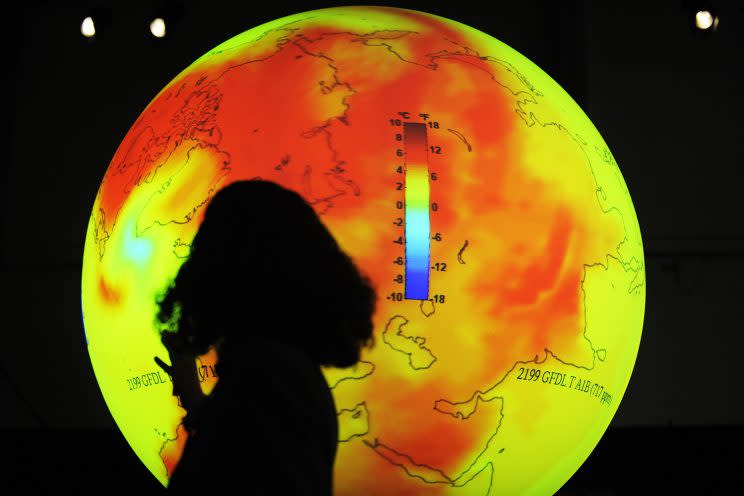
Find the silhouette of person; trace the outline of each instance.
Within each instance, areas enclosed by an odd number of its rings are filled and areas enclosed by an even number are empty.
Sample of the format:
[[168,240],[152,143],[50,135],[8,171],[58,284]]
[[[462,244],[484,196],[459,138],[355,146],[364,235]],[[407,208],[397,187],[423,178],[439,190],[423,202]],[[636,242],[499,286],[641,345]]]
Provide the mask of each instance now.
[[[373,346],[372,319],[377,299],[372,285],[340,247],[310,205],[300,195],[266,180],[237,181],[220,190],[208,205],[202,223],[192,243],[191,253],[168,289],[158,298],[159,312],[156,319],[170,328],[162,332],[162,341],[170,355],[170,366],[157,356],[155,360],[173,379],[173,393],[187,413],[182,422],[189,433],[181,458],[171,476],[168,491],[174,493],[191,493],[203,490],[218,493],[331,495],[338,434],[337,413],[331,393],[320,366],[350,367],[359,360],[362,347]],[[195,359],[213,347],[216,351],[218,381],[210,395],[202,394]]]

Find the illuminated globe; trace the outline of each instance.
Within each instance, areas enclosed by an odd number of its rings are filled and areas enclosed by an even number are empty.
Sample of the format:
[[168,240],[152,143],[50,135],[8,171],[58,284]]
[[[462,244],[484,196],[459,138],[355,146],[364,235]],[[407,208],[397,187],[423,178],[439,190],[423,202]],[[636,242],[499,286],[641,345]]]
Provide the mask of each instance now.
[[[188,437],[179,423],[183,415],[167,375],[154,364],[153,356],[167,356],[154,323],[156,296],[167,286],[185,260],[207,204],[217,191],[236,180],[260,177],[295,190],[311,203],[339,242],[375,284],[380,299],[375,319],[376,344],[353,369],[323,371],[335,397],[340,431],[334,490],[349,495],[436,494],[551,494],[570,478],[595,447],[614,415],[629,382],[641,337],[645,300],[644,256],[638,221],[622,174],[598,131],[569,95],[532,62],[493,37],[454,21],[422,12],[384,7],[337,7],[288,16],[242,33],[202,56],[167,85],[144,110],[120,145],[102,181],[90,217],[84,253],[82,299],[86,337],[93,368],[108,407],[129,444],[152,473],[165,485]],[[214,353],[201,357],[199,369],[206,392],[214,385]],[[254,408],[272,414],[271,398],[256,397]],[[268,255],[261,263],[287,264]],[[292,445],[283,464],[291,471]],[[246,445],[246,464],[255,455]]]

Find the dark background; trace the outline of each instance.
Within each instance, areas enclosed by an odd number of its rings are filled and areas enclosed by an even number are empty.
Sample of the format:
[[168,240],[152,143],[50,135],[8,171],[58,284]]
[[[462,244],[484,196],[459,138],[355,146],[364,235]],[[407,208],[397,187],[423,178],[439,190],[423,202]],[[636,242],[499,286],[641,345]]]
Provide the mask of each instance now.
[[[742,178],[744,10],[738,2],[714,2],[720,22],[716,33],[705,35],[690,26],[696,2],[528,2],[369,2],[427,11],[468,24],[498,38],[532,60],[561,84],[586,112],[609,145],[628,184],[640,222],[646,252],[647,302],[643,337],[634,374],[613,423],[591,457],[562,490],[561,494],[619,494],[671,489],[715,493],[735,487],[741,472],[743,431],[744,327],[741,323],[744,291],[744,225],[742,217]],[[4,135],[0,182],[0,323],[3,348],[0,358],[0,485],[38,492],[57,486],[87,493],[110,486],[114,491],[158,492],[159,484],[140,463],[118,431],[97,387],[84,341],[80,307],[80,275],[86,227],[98,185],[118,145],[138,115],[162,87],[205,51],[249,28],[285,15],[342,3],[189,1],[156,3],[30,2],[4,12],[3,117]],[[158,41],[149,34],[149,20],[165,8],[168,37]],[[80,23],[93,11],[99,35],[91,41],[80,35]]]

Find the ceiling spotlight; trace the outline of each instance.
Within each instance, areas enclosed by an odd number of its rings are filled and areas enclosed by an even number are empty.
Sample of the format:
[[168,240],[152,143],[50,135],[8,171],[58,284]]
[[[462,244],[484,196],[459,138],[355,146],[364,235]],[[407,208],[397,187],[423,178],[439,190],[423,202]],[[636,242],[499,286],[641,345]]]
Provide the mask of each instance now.
[[695,15],[695,25],[698,29],[705,30],[710,28],[714,25],[714,21],[717,25],[717,18],[714,18],[710,11],[706,10],[699,10]]
[[166,32],[165,22],[162,18],[158,17],[153,20],[150,24],[150,30],[153,36],[158,38],[162,38],[165,36]]
[[84,19],[81,25],[81,32],[85,37],[90,38],[94,36],[96,32],[94,23],[92,17],[89,16]]

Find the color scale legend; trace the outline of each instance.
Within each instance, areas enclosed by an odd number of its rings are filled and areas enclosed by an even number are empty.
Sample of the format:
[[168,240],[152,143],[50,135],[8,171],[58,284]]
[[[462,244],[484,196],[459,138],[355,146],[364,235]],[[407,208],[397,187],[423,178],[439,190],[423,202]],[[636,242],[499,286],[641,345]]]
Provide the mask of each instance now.
[[405,299],[428,300],[429,296],[430,232],[430,223],[429,208],[430,192],[428,162],[427,157],[427,142],[426,125],[422,123],[413,123],[405,122],[404,126],[405,172]]

